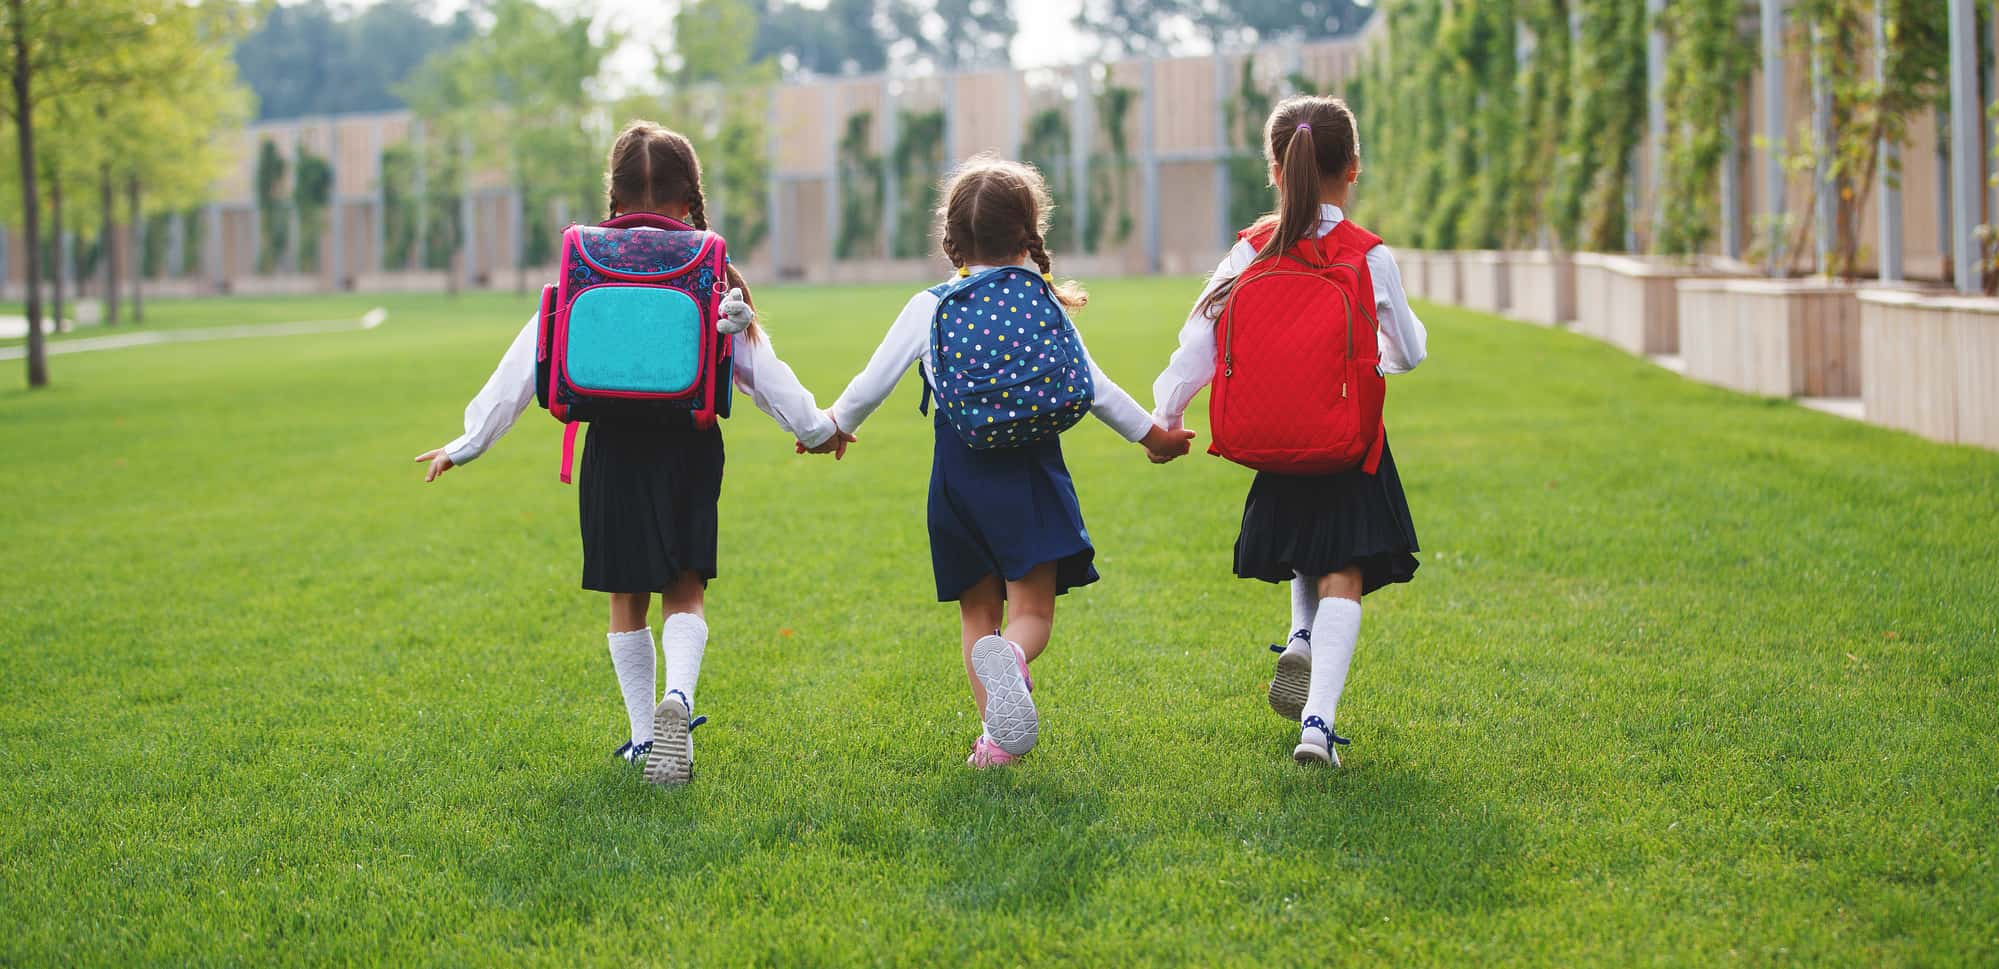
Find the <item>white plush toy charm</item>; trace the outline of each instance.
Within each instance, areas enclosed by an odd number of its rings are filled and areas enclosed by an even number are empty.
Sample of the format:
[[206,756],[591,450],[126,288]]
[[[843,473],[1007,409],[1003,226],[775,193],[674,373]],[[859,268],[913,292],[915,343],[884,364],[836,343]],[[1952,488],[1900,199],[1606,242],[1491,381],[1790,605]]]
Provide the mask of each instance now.
[[715,322],[719,332],[730,335],[738,334],[749,327],[756,319],[755,310],[744,300],[741,288],[730,288],[724,296],[719,306],[720,318]]

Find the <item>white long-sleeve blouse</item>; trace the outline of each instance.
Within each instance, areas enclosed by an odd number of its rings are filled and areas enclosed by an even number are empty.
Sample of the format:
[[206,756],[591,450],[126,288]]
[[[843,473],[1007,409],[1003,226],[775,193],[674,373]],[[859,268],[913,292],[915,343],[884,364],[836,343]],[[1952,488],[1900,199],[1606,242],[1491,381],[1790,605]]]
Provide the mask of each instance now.
[[[1218,266],[1179,333],[1179,345],[1153,386],[1155,406],[1151,419],[1167,429],[1180,429],[1188,403],[1213,378],[1216,354],[1216,321],[1199,310],[1199,306],[1213,290],[1238,276],[1254,261],[1256,249],[1240,239]],[[1387,245],[1377,245],[1365,253],[1377,309],[1381,370],[1386,374],[1401,374],[1412,370],[1426,358],[1427,330],[1409,306],[1394,255]],[[1330,233],[1345,216],[1339,206],[1324,203],[1314,235],[1321,238]]]
[[[913,362],[919,364],[926,380],[934,373],[931,344],[931,325],[941,299],[926,289],[911,297],[862,371],[850,383],[829,410],[841,430],[851,434],[884,402]],[[1130,442],[1141,441],[1154,426],[1151,417],[1133,397],[1113,382],[1091,357],[1089,364],[1095,394],[1090,412]],[[996,267],[974,266],[969,271],[974,274]],[[1040,273],[1037,267],[1023,266],[1033,272]]]
[[[535,398],[537,316],[532,316],[512,341],[493,373],[464,410],[464,432],[444,449],[454,465],[463,465],[479,457],[513,426],[519,416]],[[769,333],[752,341],[746,332],[733,335],[733,382],[737,389],[750,396],[756,407],[772,417],[782,428],[809,447],[821,444],[834,433],[834,427],[817,405],[813,395],[804,388],[790,367],[775,354]]]

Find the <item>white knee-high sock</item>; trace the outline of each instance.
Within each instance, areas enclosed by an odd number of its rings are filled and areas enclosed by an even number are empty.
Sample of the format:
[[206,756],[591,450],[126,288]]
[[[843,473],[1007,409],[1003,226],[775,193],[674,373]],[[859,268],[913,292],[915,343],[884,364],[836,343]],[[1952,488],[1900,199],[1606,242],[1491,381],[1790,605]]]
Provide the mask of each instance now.
[[1319,600],[1316,581],[1312,578],[1297,574],[1291,582],[1291,626],[1286,635],[1287,647],[1309,648],[1309,642],[1292,639],[1299,631],[1313,628]]
[[1361,621],[1361,605],[1356,601],[1340,598],[1324,598],[1318,603],[1312,638],[1312,659],[1308,697],[1303,708],[1302,718],[1321,717],[1329,729],[1334,725],[1337,705],[1344,688],[1350,664],[1356,647]]
[[648,743],[653,737],[653,709],[656,684],[656,662],[652,632],[649,627],[635,630],[608,633],[609,651],[627,710],[632,741],[636,743]]
[[678,691],[683,694],[691,710],[694,700],[696,683],[709,632],[707,625],[701,616],[690,613],[677,613],[668,617],[662,626],[660,638],[665,664],[665,691]]

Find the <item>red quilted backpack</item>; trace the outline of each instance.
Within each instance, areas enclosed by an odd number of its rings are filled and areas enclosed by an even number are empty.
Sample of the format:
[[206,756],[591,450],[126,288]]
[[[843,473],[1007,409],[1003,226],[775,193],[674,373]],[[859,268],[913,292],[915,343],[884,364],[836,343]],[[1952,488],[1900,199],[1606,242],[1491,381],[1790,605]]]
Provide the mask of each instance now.
[[[1279,255],[1253,263],[1236,278],[1218,320],[1216,369],[1210,399],[1211,443],[1208,452],[1257,470],[1294,475],[1324,475],[1359,467],[1372,475],[1378,466],[1385,430],[1382,418],[1386,383],[1381,375],[1372,283],[1364,254],[1382,240],[1344,219],[1323,239],[1306,238]],[[1271,222],[1246,229],[1240,237],[1259,249],[1277,229]]]

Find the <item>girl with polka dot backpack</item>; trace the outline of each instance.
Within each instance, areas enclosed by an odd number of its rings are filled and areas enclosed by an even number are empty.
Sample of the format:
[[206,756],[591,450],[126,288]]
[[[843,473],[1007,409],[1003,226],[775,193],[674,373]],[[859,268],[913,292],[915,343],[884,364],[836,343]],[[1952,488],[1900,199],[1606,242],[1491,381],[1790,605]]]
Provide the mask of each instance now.
[[1076,283],[1054,284],[1044,240],[1050,201],[1040,174],[1025,164],[980,155],[961,167],[946,188],[938,214],[940,247],[957,271],[954,279],[911,298],[864,369],[828,411],[834,425],[849,436],[883,403],[913,362],[925,380],[924,412],[933,392],[937,399],[928,522],[937,597],[960,606],[962,656],[984,727],[967,761],[976,768],[1007,765],[1034,747],[1040,730],[1028,665],[1049,645],[1056,597],[1098,580],[1092,546],[1060,447],[1060,435],[1089,412],[1161,463],[1187,453],[1192,432],[1166,430],[1092,361],[1067,311],[1082,307],[1088,297]]

